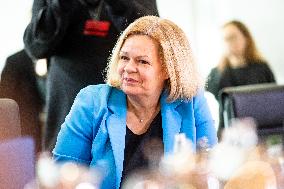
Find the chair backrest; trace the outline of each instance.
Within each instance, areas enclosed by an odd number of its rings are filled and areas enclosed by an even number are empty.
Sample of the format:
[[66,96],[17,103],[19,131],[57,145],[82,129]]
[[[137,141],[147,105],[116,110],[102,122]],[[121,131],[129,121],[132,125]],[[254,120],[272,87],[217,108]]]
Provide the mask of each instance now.
[[26,137],[19,137],[21,138],[16,138],[3,141],[0,142],[0,189],[23,189],[25,185],[35,178],[35,166],[34,143],[32,138]]
[[284,85],[268,84],[257,84],[251,85],[225,88],[221,91],[220,112],[220,116],[222,120],[223,125],[220,125],[220,127],[228,127],[230,124],[230,120],[233,118],[251,117],[255,119],[258,127],[257,130],[260,135],[264,134],[283,133],[284,115]]
[[0,141],[4,139],[14,138],[17,137],[21,136],[20,117],[18,104],[13,100],[11,99],[1,98],[0,101]]

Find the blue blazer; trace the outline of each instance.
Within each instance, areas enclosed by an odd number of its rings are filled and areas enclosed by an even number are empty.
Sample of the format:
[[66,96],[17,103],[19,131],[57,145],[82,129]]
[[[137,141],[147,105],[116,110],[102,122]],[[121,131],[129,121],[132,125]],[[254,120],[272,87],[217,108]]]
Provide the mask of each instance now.
[[[61,127],[53,153],[55,161],[73,161],[87,165],[96,167],[104,166],[106,171],[104,173],[105,179],[101,188],[114,188],[118,189],[120,185],[123,168],[125,142],[126,124],[127,105],[125,92],[105,84],[89,86],[81,90],[78,94],[70,111]],[[184,133],[193,143],[195,148],[196,141],[200,138],[206,136],[210,145],[214,145],[217,141],[216,133],[206,100],[201,92],[189,101],[178,100],[171,103],[167,102],[167,93],[163,92],[160,99],[160,103],[162,120],[163,135],[164,151],[166,155],[173,150],[175,134]]]

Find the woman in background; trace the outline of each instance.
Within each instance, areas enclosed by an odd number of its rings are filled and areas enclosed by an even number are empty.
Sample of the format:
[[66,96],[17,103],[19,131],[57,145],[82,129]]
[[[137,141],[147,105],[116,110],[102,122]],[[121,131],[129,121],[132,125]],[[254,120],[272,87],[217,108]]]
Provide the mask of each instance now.
[[215,98],[218,99],[218,94],[220,90],[226,87],[235,86],[254,84],[275,82],[274,76],[266,61],[262,58],[248,29],[244,24],[239,21],[234,20],[227,23],[223,26],[224,39],[227,49],[226,53],[217,67],[213,68],[208,76],[206,89],[210,92],[214,94]]

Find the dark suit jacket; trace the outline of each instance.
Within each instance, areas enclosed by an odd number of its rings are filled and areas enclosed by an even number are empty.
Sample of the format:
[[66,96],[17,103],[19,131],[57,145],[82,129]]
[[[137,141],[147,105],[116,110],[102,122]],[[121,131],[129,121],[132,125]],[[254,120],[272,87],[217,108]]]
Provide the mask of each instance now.
[[18,103],[20,112],[21,126],[21,134],[24,135],[32,136],[36,143],[36,151],[40,151],[41,135],[40,122],[39,118],[39,114],[42,109],[44,102],[40,94],[37,84],[36,78],[36,74],[34,70],[34,64],[23,49],[7,58],[6,62],[1,75],[0,90],[0,98],[9,98],[14,100]]

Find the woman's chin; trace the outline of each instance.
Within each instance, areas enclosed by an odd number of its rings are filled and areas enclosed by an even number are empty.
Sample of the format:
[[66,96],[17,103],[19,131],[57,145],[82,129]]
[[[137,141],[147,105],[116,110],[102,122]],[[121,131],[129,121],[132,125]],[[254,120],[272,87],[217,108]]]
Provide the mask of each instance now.
[[127,95],[139,95],[140,93],[140,89],[137,87],[123,86],[122,91]]

